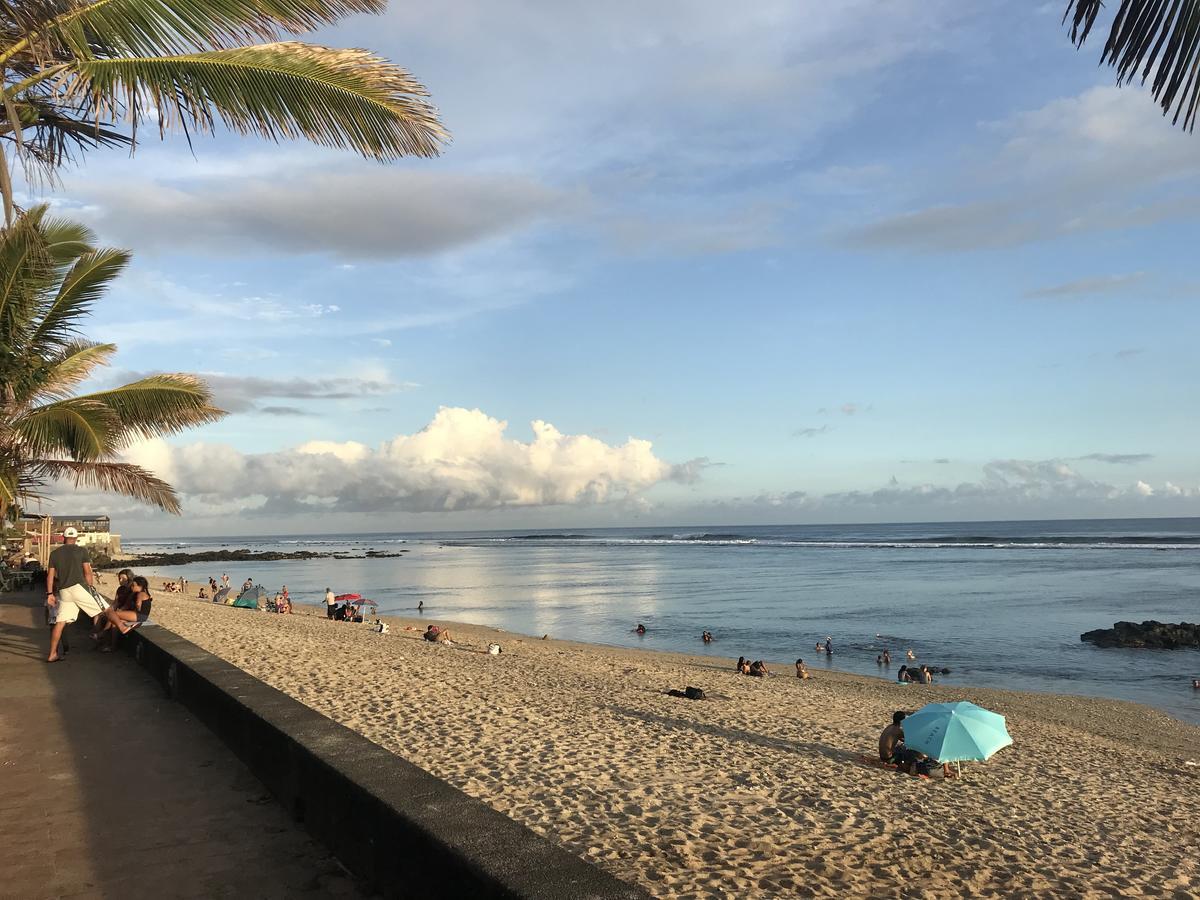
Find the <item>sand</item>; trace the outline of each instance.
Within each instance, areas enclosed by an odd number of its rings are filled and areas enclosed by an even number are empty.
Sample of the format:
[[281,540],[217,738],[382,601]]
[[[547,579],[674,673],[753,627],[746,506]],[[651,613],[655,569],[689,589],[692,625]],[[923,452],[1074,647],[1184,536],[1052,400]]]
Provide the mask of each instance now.
[[[821,671],[802,683],[786,668],[767,680],[734,675],[732,659],[754,647],[731,647],[727,668],[706,659],[532,638],[450,623],[455,646],[437,646],[419,639],[427,620],[388,618],[392,633],[377,635],[366,626],[327,621],[321,611],[301,608],[291,617],[223,607],[156,592],[154,620],[621,877],[662,896],[704,897],[869,896],[1116,896],[1193,897],[1200,894],[1200,730],[1146,707],[1117,701],[935,685],[902,687],[879,680]],[[920,779],[872,766],[877,740],[892,711],[962,698],[1004,714],[1015,743],[985,764],[965,764],[961,780]],[[711,698],[697,702],[667,696],[668,688],[703,687]],[[484,650],[493,640],[504,648],[498,657]]]

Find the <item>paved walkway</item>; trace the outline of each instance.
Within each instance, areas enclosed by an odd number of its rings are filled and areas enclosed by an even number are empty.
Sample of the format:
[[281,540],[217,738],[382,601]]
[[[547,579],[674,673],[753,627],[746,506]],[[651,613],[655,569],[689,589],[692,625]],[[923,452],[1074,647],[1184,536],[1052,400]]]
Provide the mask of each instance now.
[[241,763],[204,727],[179,706],[165,698],[160,687],[125,655],[95,653],[81,624],[69,629],[72,650],[62,663],[45,664],[48,636],[40,591],[0,595],[0,840],[4,862],[0,897],[243,898],[363,896],[338,863],[301,831]]

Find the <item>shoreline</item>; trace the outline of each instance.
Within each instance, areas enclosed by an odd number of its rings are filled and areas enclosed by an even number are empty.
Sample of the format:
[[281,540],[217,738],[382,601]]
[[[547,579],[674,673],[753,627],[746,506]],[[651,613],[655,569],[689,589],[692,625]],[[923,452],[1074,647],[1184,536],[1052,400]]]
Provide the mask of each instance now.
[[[536,638],[434,618],[386,615],[392,633],[380,636],[365,625],[326,621],[322,610],[297,606],[293,616],[256,613],[158,592],[153,618],[174,631],[588,859],[657,894],[773,896],[798,894],[892,896],[918,884],[931,896],[994,892],[1063,895],[1134,892],[1167,896],[1200,889],[1200,877],[1187,835],[1200,816],[1200,730],[1151,708],[1125,701],[935,684],[904,686],[856,674],[818,671],[806,682],[787,674],[761,679],[738,676],[709,657]],[[985,764],[963,764],[963,780],[917,779],[872,764],[879,732],[894,710],[968,698],[1005,715],[1015,743]],[[431,622],[450,627],[455,646],[424,643],[419,630]],[[665,695],[690,684],[706,689],[710,699],[697,702]],[[504,648],[498,657],[485,652],[493,640]]]

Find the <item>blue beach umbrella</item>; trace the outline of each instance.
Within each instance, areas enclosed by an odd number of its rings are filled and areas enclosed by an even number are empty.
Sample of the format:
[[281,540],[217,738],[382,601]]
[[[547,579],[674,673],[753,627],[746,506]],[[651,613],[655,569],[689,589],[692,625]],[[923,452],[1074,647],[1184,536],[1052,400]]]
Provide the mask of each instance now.
[[965,701],[929,704],[904,719],[903,724],[905,746],[944,763],[968,760],[985,761],[999,750],[1014,743],[1007,731],[1004,717]]

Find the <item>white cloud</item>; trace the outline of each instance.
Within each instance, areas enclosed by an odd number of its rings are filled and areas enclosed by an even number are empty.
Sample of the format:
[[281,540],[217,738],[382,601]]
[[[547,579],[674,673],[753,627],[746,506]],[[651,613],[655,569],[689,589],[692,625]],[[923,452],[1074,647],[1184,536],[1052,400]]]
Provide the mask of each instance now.
[[69,186],[74,197],[87,203],[93,212],[85,216],[106,239],[148,250],[203,252],[220,255],[258,253],[265,249],[287,254],[328,254],[339,258],[380,260],[431,255],[527,227],[538,220],[565,212],[583,200],[571,195],[519,175],[453,173],[348,163],[352,171],[336,173],[314,170],[290,171],[269,180],[261,177],[233,177],[217,183],[202,180],[183,183],[149,182],[127,178],[82,181]]
[[[843,238],[851,247],[946,252],[998,248],[1081,233],[1146,226],[1167,220],[1196,218],[1200,213],[1193,197],[1200,171],[1193,138],[1163,120],[1155,103],[1139,88],[1093,87],[1076,96],[1056,99],[1041,107],[980,126],[991,147],[997,135],[1003,140],[1000,149],[967,165],[957,176],[940,171],[929,173],[931,194],[955,193],[955,200],[931,196],[924,206],[887,215],[848,231]],[[1035,292],[1034,296],[1068,296],[1129,288],[1136,276],[1116,276],[1127,282],[1086,279]]]
[[[1133,485],[1121,486],[1088,477],[1061,459],[1037,460],[1004,459],[985,463],[980,479],[947,486],[928,483],[903,485],[894,478],[887,486],[874,490],[855,490],[825,495],[823,503],[834,506],[859,506],[892,507],[896,506],[985,508],[1035,506],[1040,503],[1066,501],[1101,503],[1154,496],[1154,489],[1147,483],[1138,479]],[[1097,454],[1083,459],[1099,459],[1101,455]]]
[[675,466],[656,457],[649,441],[631,438],[622,445],[611,445],[587,435],[564,435],[546,421],[532,421],[533,439],[523,442],[506,436],[507,424],[478,410],[443,407],[425,428],[411,435],[400,435],[374,449],[355,442],[310,441],[291,450],[249,455],[228,446],[198,443],[174,448],[161,441],[151,441],[131,451],[130,458],[167,477],[184,498],[190,515],[210,515],[214,510],[287,514],[315,510],[334,512],[406,511],[415,512],[597,504],[634,499],[660,481],[694,481],[704,463],[698,460]]

